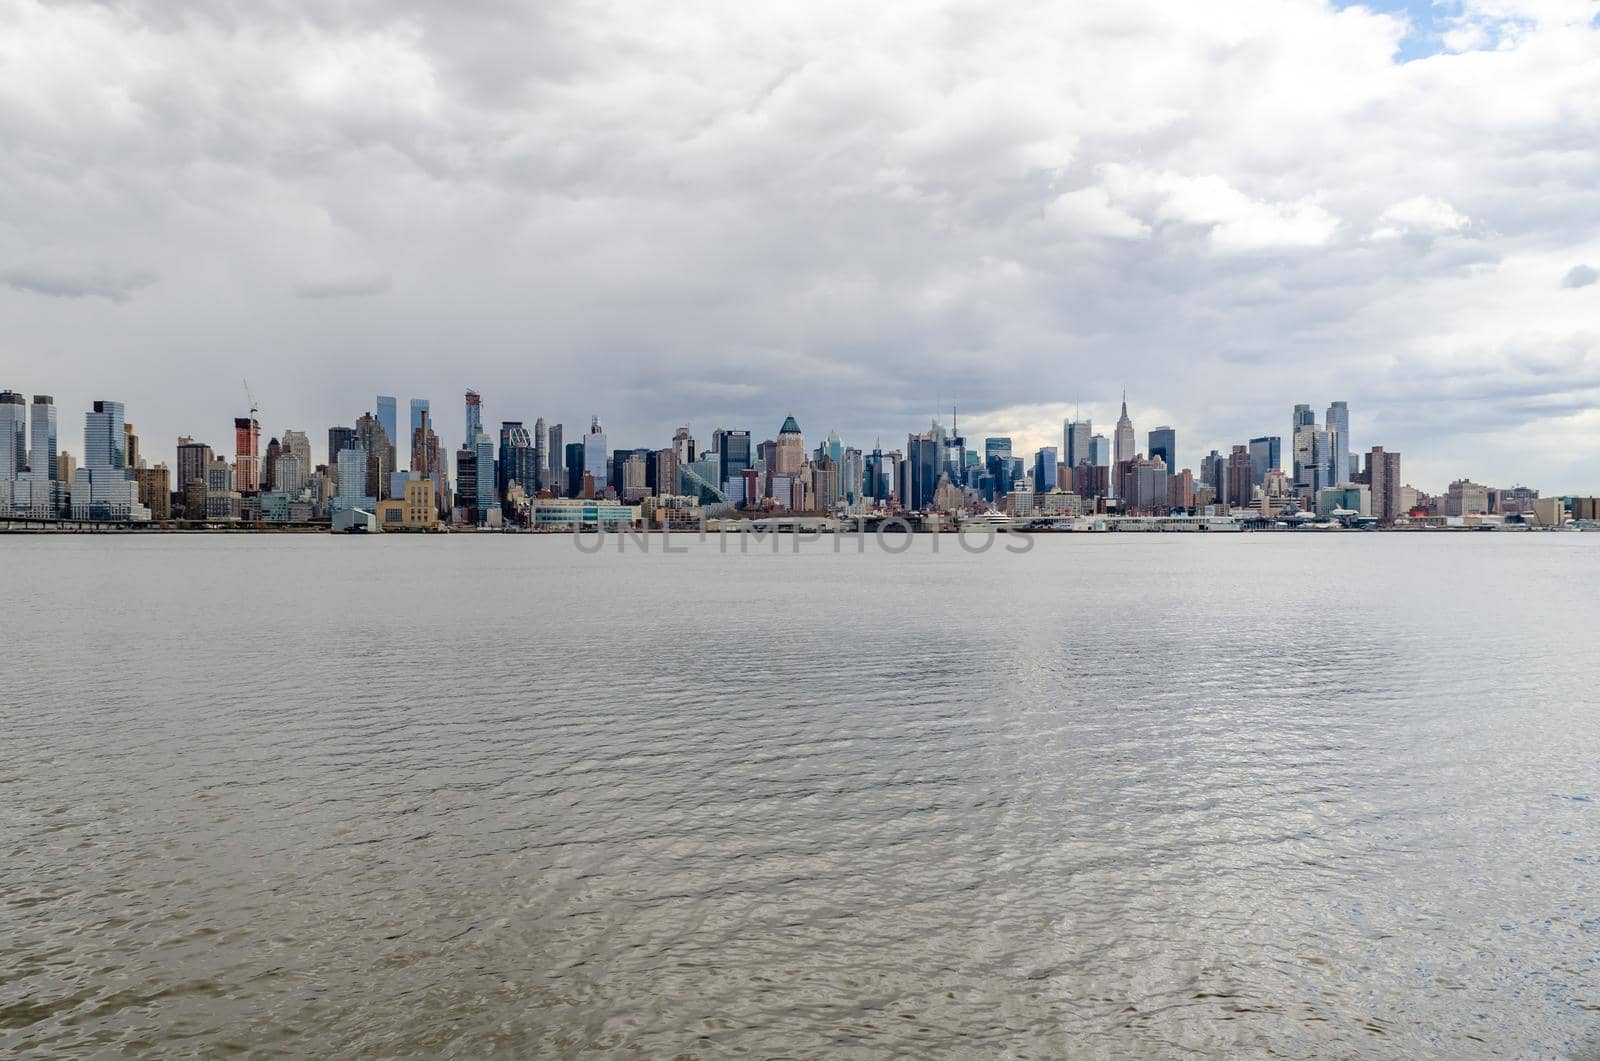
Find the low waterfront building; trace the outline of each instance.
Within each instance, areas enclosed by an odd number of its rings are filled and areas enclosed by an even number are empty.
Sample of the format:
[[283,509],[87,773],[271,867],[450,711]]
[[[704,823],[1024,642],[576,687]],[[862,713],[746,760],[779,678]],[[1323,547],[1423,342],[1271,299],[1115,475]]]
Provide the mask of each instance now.
[[575,498],[540,498],[531,504],[531,522],[534,527],[544,529],[575,530],[581,528],[603,527],[609,529],[621,529],[630,527],[639,519],[640,507],[624,505],[613,499]]
[[425,530],[434,527],[437,521],[434,509],[433,485],[431,480],[418,478],[404,482],[402,489],[403,496],[398,499],[385,499],[379,502],[375,513],[379,527],[385,531],[402,530]]

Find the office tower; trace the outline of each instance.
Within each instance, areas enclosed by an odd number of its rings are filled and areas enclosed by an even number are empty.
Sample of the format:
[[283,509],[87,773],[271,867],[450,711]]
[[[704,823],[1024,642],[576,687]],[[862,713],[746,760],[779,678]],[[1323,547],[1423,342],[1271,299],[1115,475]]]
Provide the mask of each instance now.
[[69,488],[76,478],[77,466],[75,459],[69,451],[60,451],[57,460],[57,481],[62,484],[63,489]]
[[269,440],[264,456],[262,466],[261,487],[263,491],[269,492],[283,488],[276,482],[276,463],[282,452],[281,443],[274,437]]
[[1315,423],[1314,414],[1309,404],[1295,404],[1292,416],[1291,437],[1303,427],[1314,427]]
[[260,426],[258,421],[253,416],[234,419],[235,433],[235,490],[242,494],[256,494],[259,490]]
[[1324,485],[1331,486],[1349,481],[1350,451],[1348,404],[1344,401],[1335,401],[1328,407],[1325,426],[1330,436],[1330,481]]
[[1127,410],[1126,395],[1124,390],[1121,413],[1114,432],[1114,446],[1113,463],[1119,463],[1133,459],[1136,454],[1136,446],[1133,426]]
[[84,467],[75,479],[71,495],[73,516],[80,519],[149,519],[149,511],[138,501],[138,488],[126,463],[127,432],[123,404],[115,401],[95,401],[91,410],[85,414],[85,454]]
[[984,452],[986,464],[989,458],[998,457],[1010,457],[1012,450],[1012,440],[1008,437],[990,437],[985,439],[985,447]]
[[[26,402],[24,396],[16,391],[0,391],[0,483],[8,483],[17,479],[27,466],[27,445]],[[9,502],[9,494],[3,500]]]
[[536,420],[533,432],[533,455],[534,461],[533,488],[529,496],[536,496],[541,491],[548,489],[550,478],[548,466],[549,456],[547,445],[547,430],[545,420],[540,416]]
[[285,449],[272,462],[272,479],[275,491],[291,495],[297,495],[304,490],[310,472],[297,456]]
[[35,395],[29,410],[31,436],[28,465],[35,478],[54,482],[59,479],[57,466],[58,446],[58,421],[57,410],[52,397],[47,395]]
[[464,448],[472,448],[478,435],[482,431],[481,408],[481,396],[474,390],[469,389],[465,393],[465,419],[466,423]]
[[770,470],[777,475],[791,476],[797,475],[805,461],[805,453],[802,433],[793,415],[787,416],[780,429],[774,454],[774,462]]
[[1221,495],[1225,504],[1235,508],[1249,508],[1253,499],[1253,467],[1248,446],[1242,444],[1233,446],[1227,461],[1224,489]]
[[1161,457],[1168,469],[1176,469],[1175,430],[1168,426],[1161,426],[1149,432],[1148,439],[1147,456],[1151,459]]
[[130,469],[137,469],[141,462],[138,437],[131,423],[124,423],[125,444],[124,448],[125,466]]
[[1091,463],[1096,466],[1109,468],[1112,462],[1111,444],[1105,435],[1096,434],[1090,437],[1089,454]]
[[[393,461],[394,448],[380,421],[370,412],[357,419],[355,432],[358,443],[366,455],[367,467],[362,496],[380,499],[386,496],[390,473],[394,470]],[[341,480],[341,490],[345,486]]]
[[1368,454],[1367,463],[1367,478],[1370,489],[1372,515],[1380,522],[1387,523],[1408,514],[1407,509],[1401,502],[1401,453],[1386,451],[1382,446],[1374,446]]
[[1090,442],[1092,435],[1092,420],[1070,420],[1065,422],[1064,429],[1063,450],[1064,460],[1068,468],[1074,468],[1083,461],[1090,460]]
[[469,522],[476,521],[477,495],[477,457],[476,448],[464,445],[456,454],[456,495],[457,507],[461,509],[464,518]]
[[570,498],[579,497],[585,472],[585,460],[586,442],[581,442],[565,443],[562,471],[564,479],[563,490],[566,496]]
[[1281,457],[1281,439],[1276,436],[1264,436],[1251,439],[1249,445],[1252,467],[1252,480],[1254,485],[1262,485],[1268,472],[1279,468]]
[[1322,489],[1335,485],[1333,478],[1332,449],[1332,435],[1325,429],[1315,429],[1310,431],[1312,444],[1312,459],[1308,482],[1312,496]]
[[[394,396],[378,395],[376,399],[376,418],[383,428],[385,438],[391,447],[396,445],[399,438],[397,416],[397,400]],[[391,468],[395,466],[398,454],[388,462]]]
[[1169,476],[1168,483],[1167,508],[1171,510],[1191,511],[1195,504],[1195,483],[1192,471],[1186,468]]
[[1055,488],[1057,484],[1057,451],[1055,447],[1043,447],[1036,452],[1034,460],[1034,492],[1045,493]]
[[[412,398],[409,402],[409,429],[403,437],[407,441],[415,439],[418,430],[423,426],[425,420],[430,420],[430,404],[428,399]],[[410,471],[426,471],[411,464]]]
[[603,493],[608,483],[607,472],[606,436],[601,427],[598,415],[592,418],[590,431],[584,436],[582,447],[583,458],[581,466],[580,481],[583,474],[592,475],[594,494],[598,496]]
[[942,439],[939,432],[930,432],[925,434],[909,435],[905,463],[904,486],[898,493],[904,506],[911,511],[926,511],[931,509],[940,474]]
[[339,453],[358,444],[355,429],[351,427],[341,426],[332,426],[328,430],[327,466],[334,469],[338,467],[337,461]]
[[559,423],[551,427],[549,433],[548,448],[549,470],[547,480],[548,488],[556,495],[566,493],[566,472],[565,449],[563,439],[563,425]]
[[537,465],[532,437],[521,422],[507,421],[501,425],[498,481],[501,499],[509,497],[510,487],[513,483],[520,484],[526,496],[530,498],[536,497],[539,489],[537,481]]
[[832,513],[837,510],[840,499],[840,463],[826,453],[823,458],[813,469],[813,494],[811,506],[815,512]]
[[495,466],[494,443],[487,434],[480,432],[474,446],[476,478],[476,519],[481,524],[488,521],[490,510],[496,506],[498,501],[496,487],[497,479]]
[[743,470],[752,467],[752,454],[751,435],[749,430],[720,429],[713,434],[714,445],[718,455],[720,484],[725,489],[730,482],[742,480]]

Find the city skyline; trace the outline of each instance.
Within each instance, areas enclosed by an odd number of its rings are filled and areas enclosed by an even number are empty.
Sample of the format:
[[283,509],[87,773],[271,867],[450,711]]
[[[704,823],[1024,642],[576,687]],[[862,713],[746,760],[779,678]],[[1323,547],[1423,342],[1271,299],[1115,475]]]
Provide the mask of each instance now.
[[[459,33],[460,21],[422,7],[251,8],[216,17],[154,5],[19,5],[0,40],[0,166],[12,236],[0,261],[3,384],[75,409],[114,394],[162,450],[181,434],[220,435],[196,411],[240,408],[248,377],[273,428],[353,422],[352,394],[453,396],[464,380],[526,420],[537,412],[579,430],[597,408],[616,437],[655,439],[687,420],[699,431],[813,410],[846,438],[888,437],[958,404],[971,434],[1010,435],[1028,450],[1052,443],[1073,412],[1111,423],[1126,384],[1140,423],[1163,423],[1205,451],[1281,429],[1267,409],[1336,394],[1360,411],[1362,435],[1403,451],[1418,482],[1464,476],[1590,493],[1599,488],[1600,209],[1586,176],[1600,169],[1600,136],[1575,102],[1600,96],[1600,28],[1589,0],[1470,0],[1452,5],[1245,0],[1193,7],[1122,2],[974,13],[956,6],[798,7],[777,20],[734,6],[701,5],[639,20],[613,8],[554,4],[504,13],[493,33]],[[434,406],[440,437],[455,445],[461,426],[456,402]]]

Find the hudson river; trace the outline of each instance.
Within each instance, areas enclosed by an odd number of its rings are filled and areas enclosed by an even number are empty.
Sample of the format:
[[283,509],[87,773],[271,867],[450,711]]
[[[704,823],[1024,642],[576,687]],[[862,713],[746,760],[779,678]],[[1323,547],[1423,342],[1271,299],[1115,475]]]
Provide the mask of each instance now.
[[6,601],[0,723],[0,1055],[133,1055],[733,1057],[1173,1055],[1187,1050],[1291,1056],[1595,1055],[1600,1049],[1600,534],[1331,534],[1041,537],[1027,555],[974,554],[919,536],[903,556],[781,540],[751,550],[582,554],[563,537],[44,536],[0,539]]

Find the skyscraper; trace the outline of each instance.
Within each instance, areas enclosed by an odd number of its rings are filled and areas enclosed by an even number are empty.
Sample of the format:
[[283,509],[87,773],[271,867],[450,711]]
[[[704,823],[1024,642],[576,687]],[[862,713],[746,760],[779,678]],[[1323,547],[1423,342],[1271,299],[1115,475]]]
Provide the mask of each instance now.
[[[181,436],[177,441],[177,472],[178,480],[176,485],[179,490],[186,490],[192,481],[205,479],[214,455],[211,447],[188,436]],[[192,518],[200,518],[205,514],[201,511],[196,513],[187,513]]]
[[549,469],[546,484],[553,493],[559,495],[566,492],[566,472],[565,447],[563,439],[563,424],[557,423],[549,429],[548,450]]
[[1036,452],[1033,467],[1035,493],[1045,493],[1055,488],[1057,484],[1057,451],[1055,447],[1043,447]]
[[397,407],[397,399],[393,396],[377,395],[376,400],[376,418],[383,428],[387,439],[390,445],[395,445],[398,438]]
[[743,470],[752,467],[751,436],[748,430],[720,429],[713,434],[714,445],[718,453],[720,484],[725,490],[730,482],[742,479]]
[[776,475],[791,476],[797,475],[806,460],[802,432],[792,414],[787,416],[780,429],[772,472]]
[[1069,468],[1074,468],[1083,461],[1090,460],[1090,446],[1092,434],[1092,420],[1070,420],[1065,422],[1064,431],[1063,459]]
[[1367,475],[1370,491],[1372,515],[1380,522],[1387,523],[1407,514],[1401,503],[1401,453],[1385,451],[1382,446],[1374,446],[1368,454],[1367,463]]
[[521,485],[527,497],[535,497],[538,493],[536,465],[531,435],[520,421],[506,421],[501,424],[498,480],[500,498],[509,497],[510,486],[515,482]]
[[295,457],[300,463],[300,469],[307,477],[311,474],[315,466],[312,458],[310,441],[308,436],[305,432],[293,429],[287,429],[282,436],[281,448],[284,452]]
[[480,432],[474,447],[476,475],[476,521],[481,524],[489,521],[489,511],[497,505],[496,476],[493,440],[485,433]]
[[586,474],[592,476],[596,497],[603,492],[608,483],[607,470],[606,436],[601,427],[598,416],[593,416],[590,430],[583,438],[583,459],[581,475]]
[[[376,499],[383,499],[389,492],[390,474],[394,469],[393,459],[394,447],[391,441],[385,434],[381,423],[372,413],[366,413],[356,421],[356,437],[367,458],[367,473],[365,478],[364,495]],[[341,491],[345,484],[341,481]]]
[[58,479],[57,461],[58,451],[58,415],[52,397],[48,395],[34,395],[30,411],[30,423],[31,437],[29,455],[29,469],[36,479],[54,481]]
[[538,492],[547,489],[550,478],[548,465],[547,432],[545,420],[540,416],[536,420],[533,432],[533,455],[534,461],[533,486],[529,496],[537,496]]
[[1250,439],[1249,446],[1252,468],[1252,483],[1258,486],[1263,484],[1267,473],[1280,467],[1281,455],[1281,439],[1277,436],[1263,436]]
[[1175,434],[1175,430],[1168,426],[1161,426],[1149,432],[1148,439],[1147,456],[1152,460],[1158,456],[1162,458],[1169,471],[1177,469]]
[[1253,469],[1249,449],[1246,445],[1233,445],[1227,461],[1223,497],[1225,503],[1234,508],[1249,508],[1253,499]]
[[[253,494],[259,491],[260,425],[254,416],[235,419],[235,489],[242,494]],[[86,467],[89,458],[86,453]]]
[[481,408],[481,396],[474,390],[468,389],[465,393],[465,447],[470,448],[474,446],[476,438],[482,431]]
[[1136,444],[1133,426],[1127,410],[1126,395],[1124,390],[1121,413],[1114,432],[1114,463],[1120,463],[1133,459],[1136,454]]
[[137,487],[126,464],[126,422],[122,402],[100,400],[93,403],[92,410],[86,413],[84,434],[85,454],[84,466],[75,480],[72,492],[73,517],[81,519],[149,519],[149,513],[139,501]]
[[[405,444],[411,445],[419,428],[423,426],[424,419],[430,419],[430,404],[428,399],[412,398],[409,402],[409,428],[404,436],[397,437],[397,444],[403,439]],[[409,470],[426,473],[426,469],[417,467],[412,463]]]
[[345,426],[333,426],[328,429],[328,447],[326,464],[331,469],[337,469],[338,453],[357,444],[355,428]]
[[19,475],[27,466],[27,442],[26,401],[22,393],[6,390],[0,392],[0,483],[8,483],[17,479]]
[[1089,448],[1089,456],[1092,465],[1100,467],[1111,467],[1111,448],[1110,443],[1106,436],[1100,434],[1096,434],[1090,437]]
[[1350,464],[1349,413],[1347,401],[1333,401],[1327,411],[1325,425],[1330,437],[1330,480],[1326,485],[1331,486],[1350,481]]

